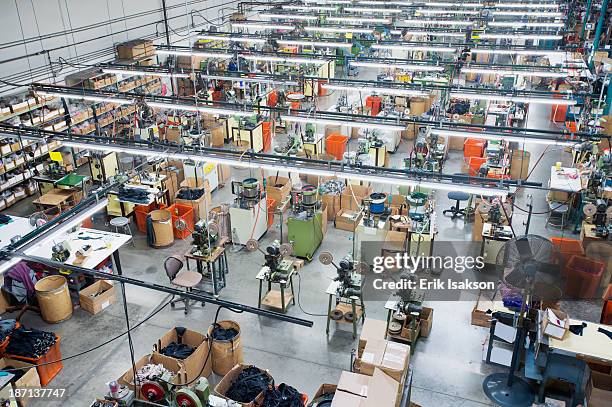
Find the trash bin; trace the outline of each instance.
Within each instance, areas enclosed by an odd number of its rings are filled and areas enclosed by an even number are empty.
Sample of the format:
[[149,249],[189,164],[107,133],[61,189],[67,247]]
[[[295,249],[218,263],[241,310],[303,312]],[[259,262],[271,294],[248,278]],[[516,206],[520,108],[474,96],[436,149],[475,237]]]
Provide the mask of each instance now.
[[35,291],[42,317],[47,323],[58,323],[69,319],[72,315],[73,311],[73,307],[69,292],[67,281],[65,277],[57,275],[52,275],[39,280],[35,285]]

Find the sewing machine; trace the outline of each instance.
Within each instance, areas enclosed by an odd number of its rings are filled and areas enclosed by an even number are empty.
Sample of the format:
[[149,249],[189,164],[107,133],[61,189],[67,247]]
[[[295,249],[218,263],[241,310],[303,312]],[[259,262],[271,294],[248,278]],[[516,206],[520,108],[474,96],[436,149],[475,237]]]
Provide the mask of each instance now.
[[193,241],[192,242],[193,247],[190,254],[192,254],[205,257],[210,256],[215,249],[219,234],[219,228],[217,224],[213,222],[204,220],[202,219],[195,224],[192,234]]

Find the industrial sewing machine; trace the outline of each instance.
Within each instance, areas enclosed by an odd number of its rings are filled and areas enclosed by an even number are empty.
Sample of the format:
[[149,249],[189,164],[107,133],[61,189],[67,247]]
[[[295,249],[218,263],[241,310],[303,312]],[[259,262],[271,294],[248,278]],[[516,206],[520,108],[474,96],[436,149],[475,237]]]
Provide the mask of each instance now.
[[316,187],[312,185],[305,185],[300,189],[291,190],[291,212],[287,219],[287,232],[288,240],[293,244],[293,252],[295,256],[305,258],[310,261],[323,240],[323,215],[321,209],[321,202],[319,199]]
[[250,239],[260,239],[267,230],[267,202],[265,193],[260,188],[260,181],[254,178],[247,178],[242,181],[232,181],[232,192],[236,197],[229,211],[232,227],[232,241],[237,244],[244,244]]
[[192,242],[193,248],[192,246],[191,254],[204,257],[210,256],[216,247],[216,243],[218,242],[219,232],[219,228],[216,223],[202,219],[195,224],[192,234],[193,241]]

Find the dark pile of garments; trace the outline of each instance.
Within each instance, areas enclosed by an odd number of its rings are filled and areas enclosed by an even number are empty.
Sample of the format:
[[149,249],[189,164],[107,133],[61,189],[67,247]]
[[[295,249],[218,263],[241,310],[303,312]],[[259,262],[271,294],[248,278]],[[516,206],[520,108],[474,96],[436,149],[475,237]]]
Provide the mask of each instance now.
[[132,188],[123,186],[119,186],[119,195],[118,197],[120,201],[125,201],[132,202],[140,204],[147,204],[149,201],[149,191],[138,188]]
[[16,321],[13,319],[8,319],[6,320],[0,320],[0,343],[4,342],[4,341],[14,330],[16,325]]
[[10,338],[6,353],[35,359],[45,355],[56,342],[56,337],[54,333],[32,329],[28,329],[22,326],[14,330],[10,336]]
[[250,366],[243,370],[234,381],[228,390],[225,396],[232,400],[243,403],[248,403],[254,400],[262,392],[268,388],[268,386],[273,385],[272,379],[263,371],[254,366]]
[[181,343],[172,342],[165,347],[161,349],[160,353],[166,356],[178,359],[185,359],[191,355],[195,350],[194,348],[188,345]]
[[217,324],[215,324],[211,335],[213,340],[222,341],[230,341],[234,339],[239,333],[237,329],[233,328],[226,329]]
[[463,115],[469,112],[470,107],[470,103],[468,102],[457,102],[450,106],[449,110],[448,108],[448,113],[453,114]]
[[272,386],[267,389],[264,395],[264,399],[262,407],[304,407],[302,396],[296,389],[282,382],[277,388]]
[[201,198],[204,194],[205,193],[204,189],[198,188],[186,188],[178,190],[177,198],[184,200],[197,200]]
[[2,214],[0,214],[0,224],[3,225],[7,224],[11,222],[12,222],[12,218],[9,216]]

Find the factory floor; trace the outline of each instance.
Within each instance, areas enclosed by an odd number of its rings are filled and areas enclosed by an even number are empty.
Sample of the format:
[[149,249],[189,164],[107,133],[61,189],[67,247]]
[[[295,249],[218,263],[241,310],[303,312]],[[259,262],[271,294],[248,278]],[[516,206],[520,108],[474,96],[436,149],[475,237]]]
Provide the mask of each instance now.
[[[349,370],[351,350],[357,347],[348,325],[333,326],[328,337],[325,332],[327,297],[325,290],[335,274],[335,270],[315,260],[300,270],[300,306],[290,306],[288,314],[314,321],[314,327],[307,328],[244,313],[238,314],[222,309],[218,318],[235,320],[241,325],[245,362],[268,369],[278,383],[285,382],[312,396],[321,383],[336,383],[342,370]],[[486,329],[470,325],[470,314],[476,298],[466,294],[460,301],[432,302],[426,304],[434,309],[433,328],[429,337],[419,341],[410,363],[414,369],[412,400],[423,406],[472,406],[491,405],[482,391],[482,382],[485,376],[496,369],[481,362],[482,345],[487,333]],[[49,385],[67,388],[68,399],[60,401],[32,401],[30,406],[87,406],[92,400],[105,394],[108,382],[119,378],[131,366],[128,339],[124,336],[110,344],[83,355],[65,361],[63,370]],[[95,317],[78,308],[70,320],[54,325],[45,324],[38,315],[28,311],[21,320],[27,326],[53,331],[62,337],[61,346],[63,357],[70,357],[104,342],[127,330],[121,295],[117,302]],[[181,310],[164,309],[133,332],[133,345],[136,360],[150,352],[156,339],[175,326],[182,326],[204,333],[215,318],[216,307],[208,305],[203,308],[197,305],[186,318]],[[172,254],[184,254],[191,240],[176,241],[172,247],[158,250],[149,248],[144,235],[135,231],[135,247],[128,245],[119,250],[124,275],[153,283],[167,285],[168,281],[162,267],[163,259]],[[227,286],[221,292],[221,299],[257,306],[258,286],[255,277],[263,261],[261,253],[233,252],[228,245],[229,274]],[[131,326],[147,316],[168,300],[165,294],[134,286],[127,286],[125,290]],[[436,198],[438,217],[438,241],[470,241],[472,224],[459,219],[451,220],[441,212],[452,205],[445,193],[437,192]],[[328,250],[338,259],[352,249],[352,233],[335,229],[331,223],[319,251]],[[547,184],[551,166],[557,161],[569,160],[570,155],[548,149],[529,179]],[[599,302],[563,303],[563,307],[573,317],[596,322],[601,308]],[[547,237],[562,235],[560,231],[544,227],[546,217],[542,214],[533,214],[529,232]],[[518,194],[518,206],[525,208],[527,193],[534,195],[534,212],[546,211],[545,191],[530,190]],[[368,318],[386,319],[384,302],[370,300],[366,305]],[[530,127],[548,128],[547,112],[536,107],[530,113]],[[462,152],[451,152],[444,170],[448,173],[460,172]],[[215,204],[232,201],[229,184],[212,195]],[[280,237],[278,219],[262,240],[262,246]],[[25,200],[6,213],[26,215],[32,211]],[[524,230],[525,214],[515,212],[514,225],[520,235]],[[532,168],[544,149],[538,145],[529,147]],[[250,175],[247,170],[233,170],[233,179],[242,179]],[[388,185],[383,188],[375,186],[375,190],[392,192]],[[394,165],[398,166],[402,158],[393,156]],[[577,237],[567,229],[563,234],[567,237]]]

